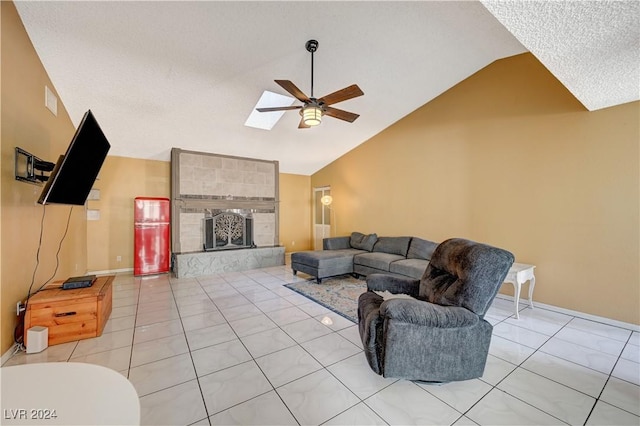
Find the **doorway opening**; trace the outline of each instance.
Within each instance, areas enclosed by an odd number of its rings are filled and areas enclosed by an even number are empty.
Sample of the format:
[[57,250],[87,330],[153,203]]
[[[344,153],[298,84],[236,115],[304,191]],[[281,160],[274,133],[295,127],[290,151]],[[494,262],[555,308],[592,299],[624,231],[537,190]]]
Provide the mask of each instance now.
[[329,198],[324,198],[325,202],[323,204],[323,197],[331,196],[331,188],[327,186],[325,187],[314,188],[314,250],[321,250],[323,247],[323,239],[331,236],[331,209],[330,204],[325,204]]

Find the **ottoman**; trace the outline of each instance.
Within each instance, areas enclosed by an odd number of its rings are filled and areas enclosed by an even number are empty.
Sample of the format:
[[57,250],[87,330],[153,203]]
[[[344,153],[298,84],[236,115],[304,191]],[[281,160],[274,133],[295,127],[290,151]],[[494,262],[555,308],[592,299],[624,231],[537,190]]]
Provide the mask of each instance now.
[[341,249],[339,250],[324,250],[296,252],[291,254],[291,265],[294,275],[299,271],[306,273],[315,277],[318,284],[320,284],[323,278],[338,275],[353,273],[353,256],[358,254],[366,252],[358,249]]

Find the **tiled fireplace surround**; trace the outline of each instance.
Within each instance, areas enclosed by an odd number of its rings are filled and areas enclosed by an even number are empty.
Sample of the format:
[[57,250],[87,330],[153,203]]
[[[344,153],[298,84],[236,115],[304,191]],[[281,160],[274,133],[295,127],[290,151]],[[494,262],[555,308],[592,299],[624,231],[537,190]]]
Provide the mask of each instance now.
[[[204,241],[204,219],[225,212],[230,212],[252,217],[253,228],[253,243],[258,248],[273,248],[279,246],[278,227],[279,216],[278,211],[279,196],[278,183],[278,162],[189,151],[173,148],[172,153],[172,183],[171,187],[172,209],[172,252],[178,256],[193,253],[199,253],[197,262],[202,266],[202,256]],[[260,250],[250,255],[234,249],[239,259],[255,259]],[[267,256],[273,256],[272,250],[266,250]],[[225,257],[235,257],[235,254],[225,253]],[[273,266],[265,263],[260,266]],[[245,269],[238,265],[238,270]]]

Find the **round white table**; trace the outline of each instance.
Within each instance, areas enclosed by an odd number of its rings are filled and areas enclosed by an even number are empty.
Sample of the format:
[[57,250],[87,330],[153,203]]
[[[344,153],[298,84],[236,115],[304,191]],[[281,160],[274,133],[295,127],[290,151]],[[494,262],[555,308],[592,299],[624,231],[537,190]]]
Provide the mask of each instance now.
[[1,414],[0,423],[6,425],[140,425],[140,407],[138,395],[132,384],[121,374],[108,368],[92,364],[67,362],[49,362],[12,366],[0,368],[0,400]]

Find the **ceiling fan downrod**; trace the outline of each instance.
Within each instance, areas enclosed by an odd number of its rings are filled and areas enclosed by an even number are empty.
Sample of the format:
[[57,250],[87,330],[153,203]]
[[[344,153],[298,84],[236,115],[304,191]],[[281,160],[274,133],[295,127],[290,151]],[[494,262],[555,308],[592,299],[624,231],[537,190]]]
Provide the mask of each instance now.
[[316,40],[310,40],[306,42],[305,46],[307,51],[311,52],[311,94],[310,98],[313,98],[314,86],[314,52],[317,50],[318,46],[318,41]]

